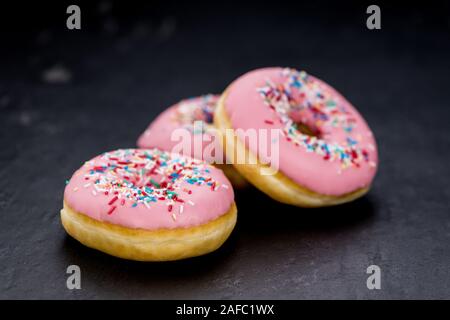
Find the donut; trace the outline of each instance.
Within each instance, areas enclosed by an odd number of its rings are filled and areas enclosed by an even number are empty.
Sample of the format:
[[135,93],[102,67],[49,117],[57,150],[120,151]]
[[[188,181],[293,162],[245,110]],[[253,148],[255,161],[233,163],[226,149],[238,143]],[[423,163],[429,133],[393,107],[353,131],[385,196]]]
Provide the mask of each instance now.
[[[273,67],[254,70],[243,75],[231,83],[221,96],[214,117],[214,123],[221,133],[227,154],[236,153],[247,154],[249,161],[238,163],[234,161],[233,165],[249,182],[274,199],[283,203],[304,207],[319,207],[339,204],[351,201],[367,193],[375,176],[378,162],[376,143],[372,132],[365,121],[352,104],[334,89],[323,81],[302,71],[286,68]],[[259,142],[263,142],[270,148],[276,146],[278,151],[277,168],[272,174],[261,174],[262,170],[274,167],[261,150]],[[269,139],[257,134],[258,143],[250,143],[244,134],[249,130],[276,132],[277,137]]]
[[[185,99],[168,108],[157,117],[140,136],[137,141],[138,148],[158,148],[162,150],[171,151],[180,143],[178,137],[172,135],[176,130],[183,129],[190,135],[189,140],[190,142],[180,153],[184,155],[204,160],[223,170],[232,183],[234,187],[242,188],[247,185],[245,180],[232,166],[226,164],[226,156],[222,150],[218,150],[222,155],[217,154],[219,161],[217,161],[215,149],[221,149],[221,142],[215,140],[216,136],[214,133],[216,130],[213,124],[213,117],[219,97],[218,95],[209,94],[201,96]],[[211,155],[204,151],[212,147]]]
[[120,149],[115,151],[104,153],[88,161],[76,171],[66,185],[61,219],[64,228],[68,234],[86,246],[120,258],[141,261],[164,261],[177,260],[202,255],[213,251],[220,247],[231,233],[236,223],[237,214],[233,190],[222,171],[202,161],[155,149]]

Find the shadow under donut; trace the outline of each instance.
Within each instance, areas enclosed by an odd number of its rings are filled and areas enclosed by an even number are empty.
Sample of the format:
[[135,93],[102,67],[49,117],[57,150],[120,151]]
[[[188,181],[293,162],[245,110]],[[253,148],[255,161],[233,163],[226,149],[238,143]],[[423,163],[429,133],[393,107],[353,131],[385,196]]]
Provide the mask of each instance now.
[[[219,277],[227,268],[227,261],[231,261],[230,256],[234,253],[236,239],[234,231],[229,239],[217,250],[207,255],[177,261],[159,262],[142,262],[126,260],[114,257],[93,249],[86,247],[68,235],[66,235],[60,249],[64,260],[69,264],[77,264],[81,268],[84,288],[93,286],[97,288],[102,286],[103,290],[93,290],[99,293],[99,298],[134,298],[138,297],[162,299],[171,298],[186,298],[185,294],[189,293],[189,285],[195,288],[198,283],[207,283],[212,279]],[[122,292],[110,292],[118,287],[123,288]],[[155,288],[172,288],[169,290],[155,291]],[[185,285],[185,289],[176,290],[179,285]],[[141,294],[148,289],[148,296]]]
[[316,208],[302,208],[288,205],[277,202],[255,188],[249,188],[244,190],[236,195],[236,201],[238,208],[238,223],[236,227],[242,232],[247,233],[257,233],[262,232],[266,235],[270,234],[275,235],[281,232],[302,232],[313,231],[322,233],[325,232],[339,232],[344,231],[371,221],[376,212],[376,204],[369,194],[352,202],[335,206]]

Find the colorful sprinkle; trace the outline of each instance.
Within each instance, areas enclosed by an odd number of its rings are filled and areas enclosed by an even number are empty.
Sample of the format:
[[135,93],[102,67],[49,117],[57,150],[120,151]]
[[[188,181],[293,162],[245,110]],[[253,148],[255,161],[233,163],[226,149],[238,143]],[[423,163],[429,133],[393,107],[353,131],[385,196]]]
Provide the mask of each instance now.
[[110,208],[107,214],[110,215],[111,215],[116,208],[116,206],[114,206]]
[[[118,197],[116,196],[115,196],[108,202],[108,205],[112,205],[117,199],[118,201]],[[106,191],[105,194],[106,195],[107,195]]]

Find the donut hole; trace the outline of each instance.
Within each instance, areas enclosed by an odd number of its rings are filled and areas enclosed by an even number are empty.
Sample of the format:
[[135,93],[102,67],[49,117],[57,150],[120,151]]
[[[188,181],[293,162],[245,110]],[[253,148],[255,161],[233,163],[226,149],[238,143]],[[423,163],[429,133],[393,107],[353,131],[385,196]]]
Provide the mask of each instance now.
[[295,126],[299,132],[303,134],[308,136],[320,138],[320,135],[318,131],[316,130],[315,130],[306,124],[299,122],[295,122]]
[[293,126],[302,134],[313,137],[321,138],[321,132],[317,126],[313,117],[305,110],[299,111],[292,111],[289,115],[293,122]]

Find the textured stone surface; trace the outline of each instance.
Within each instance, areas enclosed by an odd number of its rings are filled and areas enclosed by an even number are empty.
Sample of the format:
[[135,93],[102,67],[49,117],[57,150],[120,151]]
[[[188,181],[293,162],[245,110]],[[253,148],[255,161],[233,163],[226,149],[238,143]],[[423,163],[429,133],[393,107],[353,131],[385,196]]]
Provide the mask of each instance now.
[[[33,32],[15,34],[3,29],[12,45],[2,46],[0,71],[0,298],[340,298],[450,298],[449,145],[449,99],[450,49],[448,25],[434,24],[430,17],[423,21],[420,11],[409,12],[400,18],[398,9],[383,11],[383,30],[370,32],[365,27],[365,7],[357,7],[348,12],[327,11],[317,7],[252,11],[250,7],[238,15],[223,7],[223,14],[213,15],[187,8],[158,9],[155,15],[135,14],[136,8],[123,14],[104,11],[88,15],[80,32],[64,30],[64,19],[55,19],[54,25],[33,28]],[[136,263],[115,259],[82,246],[66,235],[60,224],[59,217],[65,180],[86,160],[101,152],[121,147],[133,147],[139,134],[160,111],[182,98],[207,93],[221,92],[230,80],[251,69],[270,65],[290,66],[304,69],[332,84],[360,109],[377,137],[381,163],[372,191],[364,198],[349,205],[317,210],[299,209],[278,204],[256,191],[249,190],[238,194],[238,226],[225,246],[208,256],[172,263]],[[366,287],[366,267],[372,264],[380,265],[382,272],[382,290],[370,292]],[[82,274],[82,290],[66,290],[66,267],[71,264],[79,264]]]

